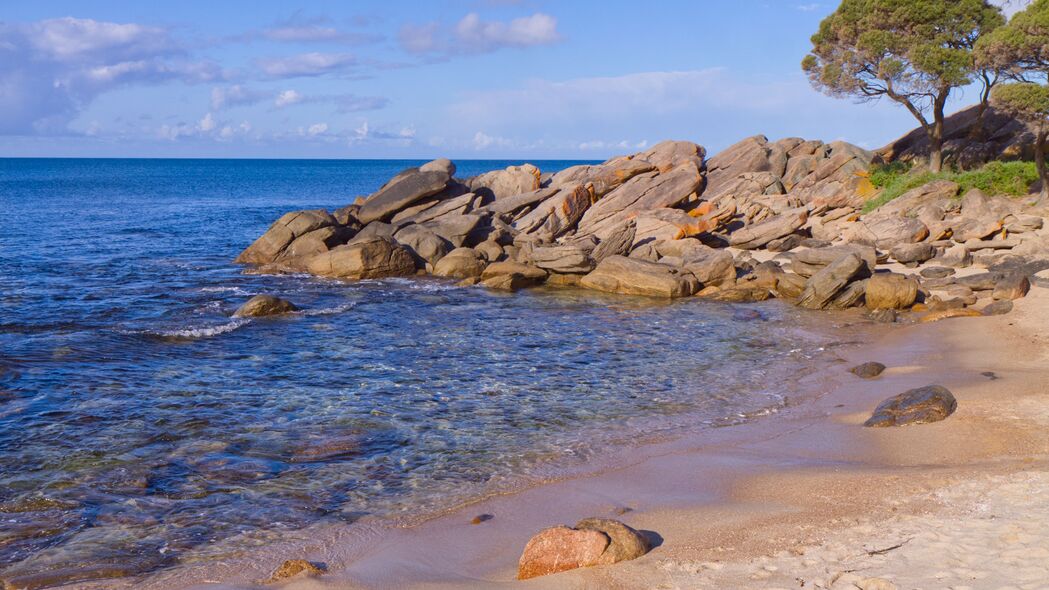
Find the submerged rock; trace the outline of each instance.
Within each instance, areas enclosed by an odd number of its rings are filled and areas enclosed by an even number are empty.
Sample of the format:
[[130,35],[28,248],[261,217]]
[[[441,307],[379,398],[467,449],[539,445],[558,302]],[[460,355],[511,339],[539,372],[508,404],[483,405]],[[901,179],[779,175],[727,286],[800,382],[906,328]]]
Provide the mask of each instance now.
[[885,427],[929,423],[944,420],[956,410],[957,402],[952,393],[944,387],[937,385],[931,385],[904,392],[881,403],[864,425],[868,427]]
[[849,372],[862,378],[869,379],[880,376],[881,374],[887,368],[884,364],[876,362],[867,362],[850,369]]
[[251,298],[233,313],[234,317],[259,317],[283,314],[299,310],[299,308],[289,301],[277,297],[261,294]]
[[298,559],[285,561],[277,570],[275,570],[266,583],[275,583],[287,580],[294,577],[301,576],[316,576],[324,573],[326,569],[322,566],[309,561]]

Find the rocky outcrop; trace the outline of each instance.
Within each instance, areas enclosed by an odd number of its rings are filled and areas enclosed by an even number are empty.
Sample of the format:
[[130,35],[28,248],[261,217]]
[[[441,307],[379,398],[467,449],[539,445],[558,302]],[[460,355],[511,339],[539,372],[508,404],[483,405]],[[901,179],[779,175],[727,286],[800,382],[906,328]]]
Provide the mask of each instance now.
[[234,317],[260,317],[284,314],[299,310],[299,308],[289,301],[277,297],[261,294],[251,298],[235,311]]
[[944,420],[956,410],[957,402],[952,393],[944,387],[937,385],[931,385],[904,392],[881,403],[864,425],[870,427],[883,427],[930,423]]
[[639,557],[649,550],[649,543],[639,532],[616,520],[590,518],[582,520],[573,529],[566,526],[552,527],[539,532],[527,544],[518,563],[518,579],[523,580],[584,567],[600,565],[609,565]]
[[[702,146],[682,141],[663,142],[643,152],[545,174],[533,165],[514,166],[463,180],[456,179],[454,163],[441,159],[401,172],[371,195],[334,211],[297,211],[284,215],[236,259],[255,266],[255,272],[304,272],[351,279],[406,275],[419,271],[498,289],[513,290],[542,284],[657,297],[701,296],[733,303],[778,297],[811,309],[867,308],[875,321],[924,321],[1004,311],[1007,306],[991,304],[1023,297],[1030,288],[1030,274],[1049,267],[1049,234],[1040,211],[1025,208],[1020,201],[969,190],[959,198],[960,185],[942,179],[916,188],[865,214],[861,206],[877,193],[866,176],[874,155],[853,145],[790,138],[774,141],[755,135],[708,159]],[[994,270],[973,275],[968,266]]]

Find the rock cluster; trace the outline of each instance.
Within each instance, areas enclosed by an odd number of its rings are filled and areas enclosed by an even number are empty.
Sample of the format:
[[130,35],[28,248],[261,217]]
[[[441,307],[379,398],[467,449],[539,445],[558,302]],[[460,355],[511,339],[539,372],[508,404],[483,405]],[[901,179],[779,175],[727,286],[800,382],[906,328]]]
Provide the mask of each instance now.
[[[878,321],[895,321],[897,310],[923,311],[932,319],[1008,312],[1010,301],[1027,293],[1030,274],[1049,266],[1049,234],[1042,217],[1026,212],[1016,199],[991,197],[975,190],[960,196],[957,184],[941,181],[919,187],[866,215],[860,209],[876,192],[866,175],[875,154],[843,142],[825,143],[792,138],[773,142],[756,135],[708,159],[702,146],[682,141],[662,142],[648,151],[548,174],[530,164],[457,180],[453,162],[441,159],[401,172],[374,193],[336,211],[311,210],[286,213],[237,258],[237,262],[256,265],[261,272],[306,272],[325,277],[360,279],[428,273],[494,289],[514,290],[543,284],[580,287],[606,292],[669,298],[697,295],[732,303],[782,297],[810,310],[866,307]],[[957,269],[982,266],[988,271],[965,277]]]

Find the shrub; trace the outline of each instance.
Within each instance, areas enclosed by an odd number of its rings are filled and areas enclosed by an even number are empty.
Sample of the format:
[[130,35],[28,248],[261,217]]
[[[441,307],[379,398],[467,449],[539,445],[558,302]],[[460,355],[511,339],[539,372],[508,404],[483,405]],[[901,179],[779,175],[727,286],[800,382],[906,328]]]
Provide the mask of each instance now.
[[864,204],[863,212],[868,213],[909,191],[936,180],[950,180],[960,185],[960,195],[974,188],[979,189],[991,195],[1001,195],[1022,196],[1028,194],[1030,186],[1039,178],[1035,164],[1031,162],[1016,161],[1008,162],[992,161],[977,169],[966,171],[945,171],[938,173],[911,170],[909,165],[900,162],[874,167],[870,173],[870,179],[873,185],[881,191],[877,196]]

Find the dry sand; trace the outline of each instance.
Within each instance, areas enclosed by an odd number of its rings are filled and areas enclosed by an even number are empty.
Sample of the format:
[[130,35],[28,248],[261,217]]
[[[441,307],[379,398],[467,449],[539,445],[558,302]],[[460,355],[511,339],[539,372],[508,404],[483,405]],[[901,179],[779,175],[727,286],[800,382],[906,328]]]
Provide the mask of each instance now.
[[[240,560],[164,572],[143,580],[82,585],[86,588],[237,588],[262,578],[284,558],[306,558],[327,563],[332,572],[321,579],[290,582],[288,588],[607,588],[611,589],[802,588],[954,588],[1049,588],[1049,289],[1035,288],[1008,316],[963,318],[890,330],[883,339],[845,353],[840,362],[806,384],[823,395],[770,419],[622,451],[613,467],[480,502],[412,527],[356,526],[310,531],[303,542],[261,550],[249,563]],[[529,537],[541,528],[590,516],[612,517],[659,536],[662,543],[641,559],[616,565],[583,569],[522,582],[514,580],[516,561]],[[939,424],[872,430],[861,426],[876,403],[907,389],[935,383],[949,387],[960,401],[957,413]],[[848,366],[875,359],[891,367],[879,379],[864,381],[847,373]],[[494,519],[472,526],[471,517],[486,512]]]

